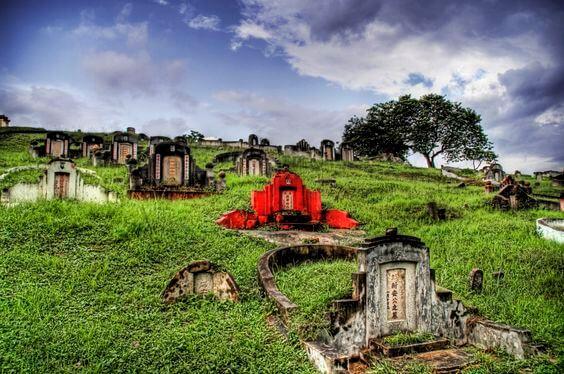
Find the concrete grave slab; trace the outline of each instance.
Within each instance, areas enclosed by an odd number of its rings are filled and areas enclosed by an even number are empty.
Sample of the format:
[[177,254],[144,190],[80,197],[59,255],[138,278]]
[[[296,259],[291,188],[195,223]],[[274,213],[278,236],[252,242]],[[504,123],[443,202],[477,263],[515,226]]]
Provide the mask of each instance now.
[[282,246],[309,244],[336,245],[342,245],[346,246],[359,244],[364,241],[366,233],[360,230],[332,229],[326,232],[314,232],[295,230],[276,231],[258,230],[241,230],[240,233],[248,236],[260,238],[272,243]]
[[[287,324],[298,307],[277,288],[273,270],[292,264],[323,259],[356,258],[358,262],[358,271],[352,274],[353,290],[350,298],[334,301],[327,316],[329,323],[329,334],[320,334],[318,340],[302,342],[311,360],[321,372],[328,373],[344,372],[367,356],[378,354],[383,349],[374,349],[385,337],[401,333],[418,333],[435,338],[419,343],[414,343],[407,347],[412,351],[443,348],[447,344],[462,346],[469,344],[482,349],[502,349],[518,358],[522,358],[535,352],[530,332],[492,322],[475,315],[476,311],[465,307],[460,301],[452,299],[452,293],[436,285],[434,273],[429,264],[429,250],[420,239],[396,234],[398,230],[387,230],[386,236],[369,239],[359,248],[339,246],[317,245],[300,245],[280,248],[267,252],[260,260],[258,265],[259,279],[266,295],[275,302],[283,322]],[[443,352],[434,358],[446,356],[446,363],[451,355]]]

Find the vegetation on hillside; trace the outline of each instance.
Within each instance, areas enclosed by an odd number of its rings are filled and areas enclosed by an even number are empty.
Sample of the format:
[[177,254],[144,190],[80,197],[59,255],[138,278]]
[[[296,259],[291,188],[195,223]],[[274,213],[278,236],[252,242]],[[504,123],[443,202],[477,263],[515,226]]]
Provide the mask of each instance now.
[[449,162],[456,161],[475,161],[474,165],[476,169],[484,161],[492,161],[497,157],[493,151],[493,146],[480,125],[481,117],[473,109],[464,107],[459,103],[454,103],[448,100],[443,96],[435,94],[427,94],[418,99],[413,98],[409,95],[401,96],[396,100],[375,104],[367,110],[366,117],[353,117],[345,127],[342,141],[355,144],[355,151],[362,156],[377,156],[382,153],[405,159],[409,150],[420,154],[425,158],[428,167],[435,167],[435,160],[439,155]]
[[[266,324],[266,316],[275,309],[260,296],[255,267],[260,256],[275,245],[220,228],[213,221],[228,210],[249,207],[251,190],[262,188],[268,179],[227,175],[228,189],[222,194],[186,201],[132,201],[124,198],[127,186],[126,167],[93,168],[80,159],[78,165],[96,170],[103,186],[115,190],[122,197],[119,204],[95,204],[66,201],[47,201],[0,208],[0,368],[5,371],[50,372],[84,370],[89,372],[108,371],[235,372],[314,372],[295,336],[317,333],[323,326],[323,317],[330,301],[350,293],[353,263],[341,261],[308,264],[283,270],[276,274],[280,287],[300,308],[293,322],[290,339],[285,339]],[[432,267],[436,269],[437,283],[454,291],[456,297],[477,308],[489,319],[530,329],[535,339],[546,343],[552,354],[561,359],[564,355],[564,246],[542,239],[535,232],[534,219],[542,217],[563,217],[562,213],[538,209],[514,212],[496,212],[487,203],[490,197],[479,187],[456,188],[457,182],[443,178],[438,170],[415,168],[399,164],[370,162],[325,162],[296,157],[278,156],[303,178],[307,186],[321,189],[324,206],[348,210],[371,236],[382,234],[387,227],[398,227],[401,234],[419,236],[430,249]],[[210,298],[192,297],[168,307],[161,302],[160,294],[171,277],[190,261],[208,259],[230,270],[242,289],[241,303],[218,302]],[[0,173],[10,167],[45,162],[28,157],[29,135],[14,135],[0,139]],[[474,372],[504,372],[494,368],[542,367],[545,372],[556,372],[558,363],[542,358],[517,364],[505,357],[499,365],[484,355],[483,362]],[[469,271],[476,266],[484,270],[485,285],[482,294],[471,293],[467,287]],[[447,209],[448,221],[434,222],[426,214],[426,205],[430,200]],[[193,147],[193,154],[201,168],[222,150]],[[337,187],[316,184],[318,178],[336,178]],[[506,277],[496,282],[491,273],[502,269]],[[230,169],[230,163],[216,165],[216,171]]]

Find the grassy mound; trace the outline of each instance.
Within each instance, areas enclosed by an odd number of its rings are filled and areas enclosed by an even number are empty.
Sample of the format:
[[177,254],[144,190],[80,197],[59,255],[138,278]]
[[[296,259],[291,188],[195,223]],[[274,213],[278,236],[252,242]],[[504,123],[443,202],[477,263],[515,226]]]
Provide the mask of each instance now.
[[[274,245],[219,228],[214,222],[224,211],[249,207],[250,192],[265,185],[267,178],[242,178],[228,172],[228,189],[224,194],[188,201],[131,201],[124,198],[127,185],[126,169],[122,166],[93,168],[80,159],[77,165],[96,170],[103,186],[116,191],[122,198],[120,203],[103,205],[64,201],[45,201],[0,209],[0,367],[5,371],[53,372],[83,369],[88,371],[315,372],[295,339],[286,340],[267,327],[265,319],[273,307],[260,297],[255,266],[260,256]],[[401,234],[420,236],[431,250],[431,266],[436,269],[437,283],[454,291],[467,304],[475,306],[489,319],[531,329],[535,338],[547,343],[553,352],[561,356],[564,350],[564,247],[536,236],[534,220],[541,217],[563,217],[562,213],[542,210],[496,212],[487,205],[488,197],[480,187],[457,188],[437,171],[387,163],[365,162],[325,162],[281,156],[280,160],[303,177],[307,187],[321,189],[324,206],[348,210],[370,235],[381,235],[387,227],[398,227]],[[320,327],[329,302],[349,292],[354,264],[338,261],[285,269],[277,275],[282,290],[300,307],[291,335],[314,333]],[[172,275],[191,261],[207,259],[228,268],[242,288],[242,301],[238,304],[194,297],[167,307],[160,301],[160,294]],[[0,138],[0,173],[11,167],[43,163],[27,155],[29,140],[37,135],[12,135]],[[485,270],[484,293],[475,295],[467,290],[468,274],[474,266]],[[430,200],[447,209],[448,220],[437,223],[428,218],[425,206]],[[193,147],[193,152],[200,168],[223,150]],[[316,184],[318,178],[336,178],[337,187]],[[506,274],[502,282],[496,282],[490,273],[502,269]],[[220,164],[215,171],[230,169],[230,164]]]

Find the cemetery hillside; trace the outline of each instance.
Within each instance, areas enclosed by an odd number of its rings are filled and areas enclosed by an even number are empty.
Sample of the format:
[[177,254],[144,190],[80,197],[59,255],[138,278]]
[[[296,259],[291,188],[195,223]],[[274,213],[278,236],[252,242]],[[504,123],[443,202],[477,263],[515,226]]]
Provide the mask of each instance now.
[[[445,323],[445,329],[402,328],[373,341],[381,355],[346,350],[348,370],[375,373],[432,373],[434,360],[399,358],[385,352],[410,345],[447,344],[429,351],[453,351],[465,360],[458,373],[562,373],[564,369],[564,244],[539,234],[536,220],[564,220],[564,214],[559,208],[563,185],[549,175],[506,174],[492,162],[485,182],[483,170],[413,167],[399,158],[388,161],[355,155],[343,144],[339,150],[331,140],[322,142],[320,151],[300,143],[283,150],[253,135],[241,143],[209,140],[195,133],[175,140],[150,138],[134,132],[87,134],[7,127],[0,134],[0,372],[46,372],[313,373],[323,371],[322,356],[336,368],[343,363],[326,352],[312,355],[313,342],[336,342],[349,331],[364,331],[358,326],[343,328],[346,320],[372,321],[371,306],[357,307],[364,296],[359,266],[370,281],[375,260],[393,253],[399,268],[388,269],[388,283],[402,287],[380,291],[408,295],[405,300],[387,306],[390,320],[410,320],[409,294],[433,305],[430,320],[451,319],[456,307],[461,321],[485,344],[454,344],[461,325]],[[515,336],[529,336],[527,354],[493,342],[489,332],[511,331],[511,347]],[[335,236],[339,236],[327,253],[350,250],[346,255],[304,257]],[[302,245],[297,254],[284,253],[258,270],[267,253],[278,256],[274,248]],[[274,286],[297,307],[285,315],[285,307],[268,289]],[[196,277],[213,277],[213,287],[199,292]],[[279,210],[268,200],[280,191]],[[185,278],[197,286],[185,295]],[[82,139],[82,148],[76,148],[69,139]],[[433,325],[423,316],[416,326]],[[298,204],[303,183],[304,208]],[[309,221],[301,220],[304,209],[310,213]],[[351,142],[356,133],[349,127]]]

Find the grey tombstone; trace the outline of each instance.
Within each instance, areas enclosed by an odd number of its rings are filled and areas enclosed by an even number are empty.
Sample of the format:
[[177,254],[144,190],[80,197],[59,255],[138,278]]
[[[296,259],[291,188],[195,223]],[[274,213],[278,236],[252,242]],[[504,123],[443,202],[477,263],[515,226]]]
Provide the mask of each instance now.
[[469,275],[469,284],[470,290],[471,290],[475,292],[482,292],[483,286],[483,272],[482,270],[478,268],[473,268]]

